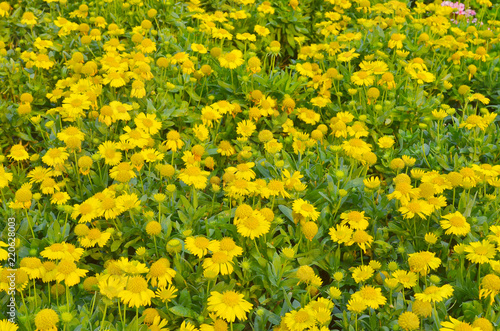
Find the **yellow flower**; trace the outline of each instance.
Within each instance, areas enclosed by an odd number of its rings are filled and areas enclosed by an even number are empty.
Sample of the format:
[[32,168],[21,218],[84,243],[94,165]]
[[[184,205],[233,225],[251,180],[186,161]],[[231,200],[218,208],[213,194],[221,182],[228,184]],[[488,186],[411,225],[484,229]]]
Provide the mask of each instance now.
[[[18,325],[6,319],[2,319],[4,320],[0,320],[0,330],[5,331],[17,331],[18,329]],[[1,9],[0,8],[0,12],[1,14]]]
[[175,130],[172,130],[167,133],[167,140],[162,143],[166,146],[167,150],[171,150],[174,152],[181,149],[184,145],[184,143],[181,138],[180,134]]
[[[2,166],[0,166],[0,189],[4,187],[8,186],[8,184],[13,178],[13,174],[9,172],[6,172],[5,168]],[[51,171],[48,169],[43,173],[48,173]],[[31,183],[34,181],[30,180],[30,184]],[[28,176],[29,177],[30,177],[29,173]]]
[[354,52],[357,50],[353,48],[353,49],[350,50],[346,52],[341,53],[337,56],[337,60],[341,62],[348,62],[352,60],[354,58],[356,58],[360,56],[360,54]]
[[320,215],[320,214],[313,205],[312,206],[309,202],[302,199],[298,199],[293,202],[293,211],[301,215],[305,218],[309,218],[313,220],[314,221],[316,221]]
[[343,225],[348,224],[351,229],[358,230],[365,230],[368,226],[369,225],[368,218],[364,216],[364,211],[361,212],[357,211],[352,211],[348,212],[345,212],[340,215],[340,217],[342,220],[341,225]]
[[83,254],[84,250],[83,248],[75,248],[75,246],[69,243],[55,243],[50,246],[45,248],[40,254],[41,256],[51,260],[60,260],[64,259],[69,260],[74,260],[78,261]]
[[136,177],[136,173],[134,172],[130,163],[128,162],[121,162],[121,163],[115,166],[109,170],[109,175],[111,178],[116,180],[122,183],[125,183]]
[[234,69],[244,64],[243,53],[239,50],[235,49],[228,53],[224,54],[224,55],[219,57],[218,59],[222,68]]
[[487,263],[496,256],[496,251],[495,246],[487,240],[484,240],[480,242],[472,242],[464,248],[464,251],[468,253],[466,256],[468,260],[469,260],[473,263],[477,263],[482,264]]
[[414,218],[416,214],[417,215],[421,218],[425,218],[431,214],[433,210],[432,208],[427,201],[419,199],[413,199],[405,205],[404,205],[398,209],[403,215],[404,218]]
[[151,264],[149,272],[147,275],[147,280],[150,281],[151,279],[151,285],[157,287],[165,287],[172,282],[172,278],[176,276],[176,271],[170,267],[170,262],[166,258],[162,258],[157,261]]
[[465,330],[470,331],[482,331],[480,328],[471,326],[469,323],[463,322],[460,321],[450,316],[449,317],[450,321],[445,321],[441,322],[441,326],[443,326],[438,330],[441,331],[461,331]]
[[318,226],[315,222],[309,221],[301,223],[301,230],[304,235],[308,240],[312,241],[312,240],[318,232]]
[[229,322],[233,322],[237,319],[243,321],[247,319],[246,313],[252,309],[252,304],[245,300],[243,294],[230,290],[232,291],[226,291],[222,293],[216,291],[212,291],[211,295],[208,299],[208,310],[214,312],[219,317]]
[[97,199],[92,197],[79,204],[75,204],[73,207],[73,211],[71,215],[71,219],[75,220],[81,215],[79,223],[86,223],[90,221],[99,216],[98,209],[101,202]]
[[411,288],[415,286],[418,280],[418,277],[416,273],[410,271],[410,272],[403,270],[397,270],[392,273],[392,277],[395,279],[406,288]]
[[79,269],[74,261],[70,259],[62,259],[57,266],[56,279],[58,283],[64,281],[67,286],[72,286],[80,283],[80,278],[85,276],[89,270]]
[[314,311],[309,308],[300,308],[302,309],[290,311],[283,317],[283,321],[289,330],[307,330],[314,326],[315,322]]
[[363,182],[366,188],[370,190],[374,190],[378,188],[379,187],[381,183],[379,178],[375,176],[372,176],[372,177],[364,179]]
[[408,311],[401,314],[398,319],[398,324],[403,330],[407,331],[411,331],[418,330],[420,326],[420,322],[419,318],[414,312],[408,312]]
[[141,276],[136,276],[129,278],[125,289],[120,292],[118,296],[124,304],[126,304],[130,307],[137,307],[146,306],[151,304],[151,299],[156,296],[153,291],[148,288],[148,284],[146,280]]
[[435,257],[435,253],[427,251],[420,252],[409,254],[408,263],[412,272],[416,272],[422,275],[428,274],[429,270],[433,270],[438,268],[441,263],[441,261],[439,258]]
[[118,144],[115,142],[111,141],[107,141],[99,145],[98,150],[101,157],[105,159],[105,164],[109,165],[114,166],[119,164],[122,158],[122,153],[118,151]]
[[433,285],[426,288],[423,293],[416,293],[415,296],[416,299],[426,302],[439,302],[452,296],[454,290],[452,286],[448,284],[446,284],[441,287],[437,287]]
[[470,231],[470,226],[467,222],[465,217],[459,212],[455,212],[441,217],[446,220],[440,221],[441,227],[446,230],[445,234],[450,234],[459,236],[463,236],[467,235]]
[[354,73],[353,73],[351,77],[351,82],[357,85],[362,86],[368,86],[373,85],[375,77],[368,72],[366,71],[358,71]]
[[363,154],[371,151],[371,145],[360,139],[356,138],[353,138],[349,140],[344,140],[342,144],[342,148],[346,154],[347,155],[352,157],[356,159],[360,159]]
[[371,308],[376,309],[386,304],[387,299],[382,295],[380,287],[379,289],[369,285],[365,285],[358,291],[353,294],[351,298],[355,300],[358,299],[363,301],[367,306]]
[[8,2],[6,1],[4,1],[0,3],[0,17],[8,17],[9,15],[9,13],[12,8]]
[[170,284],[166,287],[159,288],[156,292],[156,297],[160,298],[160,300],[164,303],[170,302],[173,299],[177,297],[176,293],[179,291],[172,285]]
[[90,229],[88,233],[83,237],[79,238],[80,243],[84,248],[94,247],[97,245],[100,247],[104,247],[111,236],[111,233],[107,232],[102,232],[98,229],[96,228],[92,228],[94,229]]
[[42,161],[46,164],[50,166],[56,166],[64,163],[69,156],[70,155],[66,152],[66,148],[60,147],[56,148],[50,148],[42,158]]
[[206,54],[207,52],[207,50],[205,46],[201,44],[192,43],[191,46],[191,50],[195,52],[197,52],[201,54]]
[[22,144],[18,144],[11,147],[10,152],[8,155],[8,157],[13,159],[16,161],[21,161],[25,160],[29,158],[29,155],[25,148]]
[[107,194],[103,194],[102,198],[100,201],[100,203],[97,208],[98,217],[100,217],[104,216],[105,219],[113,219],[123,213],[123,211],[117,203],[117,199],[114,196],[114,194],[109,193]]
[[475,128],[479,128],[483,131],[487,128],[489,124],[484,121],[482,117],[474,114],[473,115],[469,115],[466,119],[464,123],[463,121],[459,126],[459,128],[465,127],[466,129],[471,130]]
[[378,144],[380,148],[386,149],[391,148],[394,144],[395,142],[393,137],[391,136],[384,136],[378,139]]
[[284,198],[290,198],[290,195],[286,190],[283,182],[279,180],[274,180],[270,180],[269,183],[268,182],[267,187],[271,196],[280,196]]
[[[30,279],[37,279],[41,278],[42,274],[43,267],[42,263],[39,258],[33,257],[26,257],[22,259],[21,258],[20,266],[28,275]],[[8,246],[1,242],[0,241],[0,246],[6,245],[4,246],[4,247]],[[1,250],[0,253],[2,253]]]
[[232,259],[225,251],[215,251],[210,258],[206,258],[203,262],[203,266],[204,270],[214,273],[216,275],[220,274],[225,275],[231,274],[234,271]]
[[132,84],[132,88],[130,96],[133,97],[139,98],[143,98],[146,94],[145,83],[139,80],[135,80]]
[[157,121],[156,118],[156,114],[146,114],[142,112],[133,120],[138,128],[141,129],[147,133],[151,135],[158,133],[162,126],[161,121]]
[[373,236],[369,235],[366,231],[362,230],[356,230],[353,234],[351,240],[345,244],[349,246],[353,244],[357,244],[366,254],[366,248],[370,248],[373,241]]
[[242,255],[243,251],[242,247],[236,245],[233,239],[229,237],[225,237],[220,240],[221,241],[215,240],[211,241],[209,245],[209,250],[210,250],[215,253],[215,252],[222,251],[226,253],[229,257],[231,259],[238,256]]
[[119,293],[123,291],[126,285],[126,278],[121,276],[112,275],[106,274],[98,277],[98,286],[101,294],[111,300],[116,297],[118,297]]
[[74,121],[77,118],[81,117],[85,112],[85,111],[89,109],[92,104],[89,100],[89,97],[85,94],[72,94],[63,100],[63,108],[64,112],[63,114],[66,119],[70,121]]
[[406,38],[407,37],[403,34],[395,33],[391,35],[391,38],[388,43],[388,47],[391,48],[395,48],[399,49],[403,48],[403,43],[402,43]]
[[237,127],[237,131],[236,129],[237,134],[238,134],[244,137],[250,137],[255,131],[256,127],[254,123],[252,121],[248,120],[245,120],[238,122]]
[[190,165],[183,169],[182,169],[180,174],[179,174],[178,178],[188,185],[193,185],[197,189],[204,189],[207,184],[207,178],[210,173],[206,171],[201,170],[198,166]]
[[264,27],[259,25],[255,25],[254,28],[254,30],[258,35],[266,37],[270,32],[270,30]]
[[201,112],[202,112],[201,116],[202,118],[203,124],[208,127],[211,128],[213,127],[213,122],[216,121],[220,120],[222,117],[221,113],[216,109],[214,107],[208,106],[204,106],[206,107],[203,107]]
[[424,237],[424,240],[429,244],[435,244],[437,242],[438,238],[434,233],[426,233]]
[[374,273],[374,269],[370,266],[363,266],[365,265],[357,267],[352,271],[352,277],[355,281],[357,283],[363,282],[367,280],[372,277]]
[[258,210],[254,210],[251,215],[243,218],[235,218],[235,224],[237,227],[237,231],[244,237],[248,237],[253,240],[255,238],[261,237],[263,235],[268,233],[270,229],[270,222],[266,220],[266,219]]
[[495,297],[499,292],[500,294],[500,277],[494,274],[487,274],[489,275],[485,275],[481,281],[481,288],[479,294],[479,298],[481,299],[490,296],[490,304],[493,304]]
[[55,311],[51,309],[42,309],[36,314],[35,321],[36,331],[57,331],[57,325],[59,321],[59,317]]
[[356,313],[354,314],[358,314],[365,310],[368,307],[365,301],[362,299],[358,297],[354,297],[354,296],[348,301],[347,305],[347,309],[350,311]]
[[189,252],[193,254],[199,258],[201,258],[207,254],[208,252],[208,247],[210,243],[210,240],[205,237],[201,236],[197,236],[199,237],[189,237],[185,239],[186,248]]
[[433,117],[438,120],[442,120],[446,117],[448,116],[448,115],[445,110],[441,109],[441,110],[434,109],[432,112]]
[[329,234],[331,237],[332,241],[336,242],[340,244],[343,243],[347,243],[351,241],[353,230],[348,227],[347,226],[338,224],[336,227],[333,227],[329,229]]
[[487,319],[483,317],[479,318],[478,318],[473,322],[472,327],[474,327],[478,328],[482,331],[494,331],[494,328],[492,323]]
[[429,302],[419,300],[415,300],[412,305],[412,311],[417,315],[420,317],[425,318],[431,315],[433,309],[431,303]]

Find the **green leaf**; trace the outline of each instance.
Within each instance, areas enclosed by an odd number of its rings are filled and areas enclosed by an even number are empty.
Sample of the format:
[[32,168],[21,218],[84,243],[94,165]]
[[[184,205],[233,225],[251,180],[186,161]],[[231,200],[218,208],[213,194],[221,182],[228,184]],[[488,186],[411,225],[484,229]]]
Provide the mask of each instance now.
[[283,205],[280,205],[278,206],[280,210],[289,220],[293,222],[292,209],[289,208]]
[[196,313],[192,310],[183,306],[174,306],[169,309],[172,313],[178,316],[192,318],[194,318],[195,314]]
[[122,240],[117,240],[113,242],[110,249],[111,249],[112,252],[116,251],[120,247],[123,242]]

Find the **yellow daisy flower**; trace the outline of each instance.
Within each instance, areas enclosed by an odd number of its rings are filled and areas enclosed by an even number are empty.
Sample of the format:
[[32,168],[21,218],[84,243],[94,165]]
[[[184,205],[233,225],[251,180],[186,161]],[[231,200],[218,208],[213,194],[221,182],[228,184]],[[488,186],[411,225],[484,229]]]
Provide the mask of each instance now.
[[216,291],[212,291],[211,295],[208,299],[208,310],[214,312],[219,317],[229,322],[233,322],[237,319],[243,321],[247,319],[246,313],[252,309],[252,304],[245,300],[243,294],[230,290],[232,291],[226,291],[222,293]]
[[151,299],[155,297],[155,293],[148,288],[148,284],[146,280],[141,276],[135,276],[129,278],[126,285],[125,289],[121,291],[118,295],[122,302],[130,307],[137,307],[146,306],[151,304]]

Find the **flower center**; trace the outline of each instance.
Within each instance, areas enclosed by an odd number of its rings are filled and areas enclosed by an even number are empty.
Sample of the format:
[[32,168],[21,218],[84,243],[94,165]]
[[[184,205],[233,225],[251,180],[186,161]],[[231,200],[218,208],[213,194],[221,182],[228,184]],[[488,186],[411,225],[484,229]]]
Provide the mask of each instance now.
[[59,272],[65,275],[68,275],[76,271],[77,267],[75,263],[71,261],[65,260],[63,260],[59,263],[58,268],[58,272]]
[[105,210],[109,210],[115,207],[115,202],[113,198],[112,198],[107,197],[102,200],[102,208]]
[[224,293],[222,298],[221,301],[228,306],[233,307],[238,305],[239,301],[239,295],[236,293],[232,291],[227,291],[229,292]]
[[147,118],[146,118],[142,120],[143,125],[148,128],[151,128],[153,125],[154,124],[152,120]]
[[212,257],[212,261],[216,264],[220,264],[225,263],[228,261],[228,257],[226,253],[219,251],[220,252],[215,252]]
[[91,213],[93,209],[91,205],[92,204],[87,203],[83,203],[82,205],[81,203],[79,210],[82,215],[85,215]]
[[233,250],[236,246],[236,245],[232,239],[229,238],[225,238],[220,241],[220,249],[224,251],[229,251]]
[[140,293],[146,290],[147,290],[148,286],[146,280],[145,280],[141,277],[137,276],[130,279],[127,285],[127,290],[134,293]]
[[301,208],[303,211],[308,212],[308,213],[313,211],[313,206],[307,203],[306,203],[302,205]]
[[475,253],[479,255],[487,255],[488,251],[488,248],[483,246],[478,246],[480,247],[475,248]]
[[246,227],[251,230],[254,230],[258,228],[260,223],[257,218],[251,216],[247,218],[246,218],[244,222],[245,227]]
[[305,311],[300,311],[296,313],[294,318],[295,322],[299,323],[303,323],[309,320],[310,319],[310,315]]
[[199,238],[196,238],[194,243],[196,247],[202,249],[207,248],[209,244],[209,240],[207,238],[201,237],[197,237]]
[[465,222],[463,218],[459,216],[453,216],[449,221],[452,226],[457,227],[463,227],[465,224]]
[[158,277],[163,275],[166,273],[167,269],[164,263],[160,262],[157,262],[152,264],[150,270],[150,274],[154,277]]
[[199,176],[200,174],[200,169],[197,167],[190,167],[185,170],[185,174],[189,176]]
[[92,240],[96,240],[100,238],[101,236],[101,231],[98,229],[91,229],[87,235],[88,239]]
[[81,106],[82,104],[82,100],[78,99],[74,99],[71,101],[71,105],[76,108]]

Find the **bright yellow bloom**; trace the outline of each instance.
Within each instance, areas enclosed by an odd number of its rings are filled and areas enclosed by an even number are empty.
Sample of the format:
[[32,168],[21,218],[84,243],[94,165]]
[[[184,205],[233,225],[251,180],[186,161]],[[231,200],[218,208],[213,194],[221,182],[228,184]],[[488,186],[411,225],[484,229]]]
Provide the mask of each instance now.
[[440,221],[441,227],[446,230],[445,234],[450,234],[459,236],[463,236],[467,235],[470,231],[470,226],[467,222],[465,217],[459,212],[455,212],[441,217],[446,220]]
[[141,276],[135,276],[129,278],[127,282],[126,288],[120,292],[118,296],[124,304],[126,304],[130,307],[137,307],[146,306],[151,304],[151,299],[155,297],[155,293],[148,288],[148,284],[146,280]]
[[219,317],[229,322],[233,322],[237,319],[243,321],[247,319],[246,313],[252,309],[252,304],[245,300],[243,294],[230,290],[232,291],[226,291],[222,293],[216,291],[212,291],[211,295],[208,299],[208,310],[214,312]]
[[309,218],[313,220],[314,221],[316,221],[320,215],[320,214],[313,205],[312,206],[309,202],[302,199],[298,199],[293,202],[293,211],[301,215],[305,218]]
[[221,67],[230,69],[234,69],[244,64],[243,53],[239,50],[235,49],[228,53],[224,54],[224,55],[219,57],[219,60]]
[[496,256],[496,252],[495,245],[491,243],[487,240],[484,240],[480,242],[472,242],[465,247],[464,251],[468,253],[466,256],[468,260],[469,260],[473,263],[477,263],[482,264],[487,263]]
[[408,263],[412,272],[416,272],[422,275],[428,274],[429,270],[433,270],[438,268],[441,263],[441,261],[439,258],[435,257],[435,253],[427,251],[420,252],[409,254]]
[[416,293],[415,296],[416,299],[421,301],[434,303],[435,302],[440,302],[452,296],[454,290],[452,286],[448,284],[441,286],[443,287],[430,286],[425,289],[423,293]]

